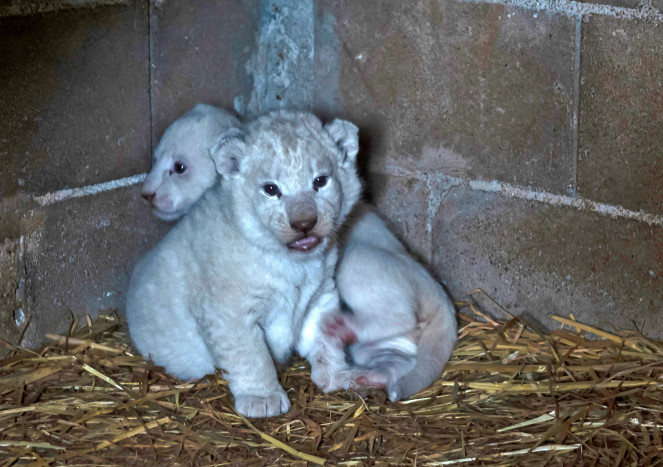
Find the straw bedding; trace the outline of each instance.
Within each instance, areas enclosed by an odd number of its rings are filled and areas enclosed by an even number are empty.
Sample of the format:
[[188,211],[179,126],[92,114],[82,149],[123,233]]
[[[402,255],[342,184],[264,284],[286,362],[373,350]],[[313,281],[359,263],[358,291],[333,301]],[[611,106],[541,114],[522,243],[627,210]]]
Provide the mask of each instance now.
[[654,465],[663,464],[663,342],[651,340],[631,331],[611,334],[559,317],[565,328],[545,335],[505,312],[500,320],[488,317],[474,305],[475,290],[459,307],[460,337],[453,356],[441,378],[432,387],[401,403],[390,403],[381,392],[322,394],[311,384],[307,364],[298,360],[279,372],[294,406],[286,416],[262,420],[248,420],[236,413],[221,373],[192,383],[174,380],[133,353],[122,321],[113,313],[73,328],[67,337],[48,335],[51,344],[38,351],[16,349],[0,363],[0,465],[316,465],[545,465]]

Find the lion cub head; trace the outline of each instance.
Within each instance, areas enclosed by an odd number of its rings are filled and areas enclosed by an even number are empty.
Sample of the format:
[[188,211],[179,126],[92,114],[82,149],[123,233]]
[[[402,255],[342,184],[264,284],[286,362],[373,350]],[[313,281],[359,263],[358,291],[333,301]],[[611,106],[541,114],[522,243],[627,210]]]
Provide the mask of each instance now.
[[234,129],[221,136],[211,152],[217,171],[222,175],[224,187],[230,190],[234,212],[245,235],[253,242],[265,248],[309,255],[317,251],[322,251],[359,197],[361,190],[361,184],[356,174],[355,161],[358,150],[358,129],[353,123],[337,119],[326,125],[310,113],[289,111],[275,111],[259,117],[249,125],[244,132]]
[[213,185],[217,178],[213,162],[209,156],[209,150],[221,134],[233,127],[240,127],[240,122],[225,110],[204,104],[198,104],[168,127],[154,153],[152,168],[141,187],[141,196],[149,202],[155,215],[163,220],[173,221],[184,215],[197,201],[202,195],[204,191]]

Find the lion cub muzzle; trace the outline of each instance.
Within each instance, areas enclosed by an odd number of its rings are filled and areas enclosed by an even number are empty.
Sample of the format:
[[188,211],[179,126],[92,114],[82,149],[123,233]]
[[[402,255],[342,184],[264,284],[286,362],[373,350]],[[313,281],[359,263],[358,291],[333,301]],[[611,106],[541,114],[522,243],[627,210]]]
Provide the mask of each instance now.
[[306,194],[301,194],[288,203],[287,201],[286,211],[290,227],[294,232],[295,239],[287,243],[288,249],[304,252],[308,252],[314,249],[322,242],[322,238],[315,230],[318,220],[318,212],[315,200],[312,195]]

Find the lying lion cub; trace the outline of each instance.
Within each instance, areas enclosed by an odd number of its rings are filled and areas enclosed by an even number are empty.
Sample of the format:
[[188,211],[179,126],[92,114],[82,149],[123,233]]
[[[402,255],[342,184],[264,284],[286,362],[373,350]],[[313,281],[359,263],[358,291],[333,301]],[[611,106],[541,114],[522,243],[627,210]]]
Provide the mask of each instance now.
[[337,289],[341,298],[343,311],[326,315],[322,324],[323,332],[347,344],[355,368],[342,373],[348,377],[336,379],[345,389],[367,386],[384,387],[391,401],[407,398],[432,384],[438,378],[450,356],[456,341],[456,323],[454,306],[443,289],[419,263],[414,260],[387,227],[382,219],[365,204],[358,204],[347,222],[347,236],[336,274]]
[[212,186],[160,243],[138,263],[131,278],[126,309],[130,333],[138,350],[173,375],[184,379],[199,378],[220,368],[224,369],[238,412],[251,417],[274,416],[288,411],[291,402],[279,384],[273,360],[286,361],[295,345],[311,363],[315,384],[328,384],[339,370],[345,368],[343,352],[318,331],[309,332],[310,339],[297,342],[305,318],[319,320],[340,307],[333,277],[337,256],[335,242],[336,230],[359,197],[361,185],[356,174],[357,128],[349,122],[336,120],[324,126],[311,113],[278,111],[260,117],[248,125],[245,135],[234,129],[223,136],[210,152],[216,168],[224,180]]

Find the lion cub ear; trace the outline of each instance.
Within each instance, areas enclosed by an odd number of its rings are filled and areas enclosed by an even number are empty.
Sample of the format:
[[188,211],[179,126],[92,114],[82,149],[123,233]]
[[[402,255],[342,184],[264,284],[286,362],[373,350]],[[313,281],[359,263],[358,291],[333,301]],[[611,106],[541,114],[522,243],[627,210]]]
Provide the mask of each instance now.
[[348,162],[354,163],[359,147],[358,127],[351,122],[339,119],[336,119],[325,125],[324,128],[332,137],[341,152],[341,158],[340,162],[344,164]]
[[238,174],[240,169],[240,162],[244,154],[246,145],[244,140],[246,135],[243,131],[237,128],[231,128],[220,135],[215,143],[210,150],[210,155],[215,165],[216,171],[223,176],[234,176]]

